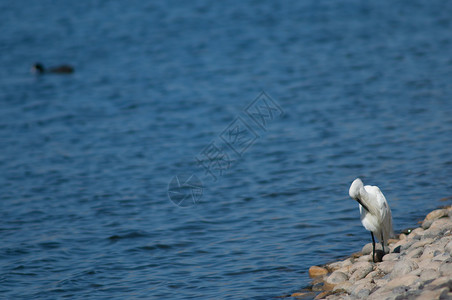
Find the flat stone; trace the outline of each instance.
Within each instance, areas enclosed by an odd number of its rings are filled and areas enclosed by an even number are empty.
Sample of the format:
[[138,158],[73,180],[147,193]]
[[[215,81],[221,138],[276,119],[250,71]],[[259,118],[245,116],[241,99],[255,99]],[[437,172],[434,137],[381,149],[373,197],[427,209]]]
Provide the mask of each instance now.
[[448,215],[448,210],[446,209],[438,209],[433,211],[428,214],[427,215],[424,220],[433,220],[441,218]]
[[339,271],[335,271],[326,279],[326,283],[333,285],[335,285],[348,280],[348,276],[344,273]]
[[399,276],[393,279],[387,283],[384,287],[385,290],[392,290],[398,287],[405,286],[409,287],[410,286],[414,284],[419,278],[418,276],[408,274],[408,275]]
[[325,268],[317,266],[311,266],[309,269],[309,275],[311,278],[321,276],[328,274],[328,270]]
[[403,233],[402,232],[399,236],[399,240],[405,240],[407,237],[407,235]]
[[391,279],[405,275],[418,268],[418,264],[412,260],[410,259],[404,259],[399,261],[395,264],[390,276],[392,278]]
[[351,271],[353,272],[351,278],[350,276],[350,281],[354,282],[363,278],[369,273],[372,271],[373,271],[373,267],[371,263],[367,262],[360,262],[355,264]]

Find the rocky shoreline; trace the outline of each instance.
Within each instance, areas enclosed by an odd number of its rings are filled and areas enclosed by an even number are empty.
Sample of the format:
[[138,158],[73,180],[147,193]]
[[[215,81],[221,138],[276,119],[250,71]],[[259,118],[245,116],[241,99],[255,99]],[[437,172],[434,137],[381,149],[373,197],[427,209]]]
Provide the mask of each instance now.
[[426,216],[421,226],[407,233],[401,233],[398,238],[389,241],[389,253],[383,256],[382,261],[376,263],[372,262],[372,247],[371,243],[365,245],[361,251],[344,260],[331,263],[321,266],[312,266],[309,270],[309,274],[313,279],[309,292],[302,291],[289,296],[298,298],[335,299],[452,299],[452,205],[431,212]]

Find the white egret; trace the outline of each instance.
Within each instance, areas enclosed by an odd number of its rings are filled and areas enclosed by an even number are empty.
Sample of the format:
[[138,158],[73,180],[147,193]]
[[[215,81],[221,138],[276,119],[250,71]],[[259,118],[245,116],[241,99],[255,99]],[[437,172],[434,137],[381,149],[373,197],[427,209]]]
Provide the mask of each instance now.
[[350,197],[359,203],[360,215],[361,221],[366,230],[370,231],[371,233],[373,249],[373,260],[375,263],[375,241],[374,234],[376,235],[382,246],[384,256],[384,247],[387,243],[388,239],[393,236],[392,220],[392,216],[390,208],[382,192],[377,186],[364,185],[360,178],[356,178],[350,186],[349,193]]

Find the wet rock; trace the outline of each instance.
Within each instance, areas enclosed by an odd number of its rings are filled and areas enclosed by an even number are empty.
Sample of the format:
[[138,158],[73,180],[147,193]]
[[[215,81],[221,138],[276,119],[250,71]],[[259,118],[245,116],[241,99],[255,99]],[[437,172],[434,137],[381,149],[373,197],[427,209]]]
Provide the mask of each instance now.
[[321,276],[328,274],[328,270],[325,268],[317,266],[311,266],[309,269],[309,275],[311,278]]

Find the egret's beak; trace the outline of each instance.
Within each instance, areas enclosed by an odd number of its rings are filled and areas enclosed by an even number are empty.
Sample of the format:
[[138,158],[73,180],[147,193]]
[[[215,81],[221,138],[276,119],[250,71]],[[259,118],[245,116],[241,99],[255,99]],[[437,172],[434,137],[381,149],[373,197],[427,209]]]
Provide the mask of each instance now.
[[359,198],[356,198],[356,200],[365,210],[369,212],[369,210],[366,205],[365,206]]

